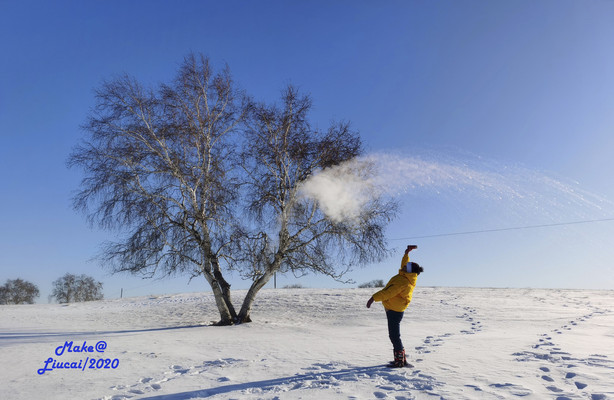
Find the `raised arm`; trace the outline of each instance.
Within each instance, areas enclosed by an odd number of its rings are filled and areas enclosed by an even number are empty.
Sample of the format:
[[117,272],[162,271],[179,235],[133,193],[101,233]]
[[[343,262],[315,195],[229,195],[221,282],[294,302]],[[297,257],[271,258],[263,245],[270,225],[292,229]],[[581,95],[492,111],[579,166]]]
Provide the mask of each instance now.
[[409,252],[418,248],[418,246],[416,245],[408,245],[405,251],[403,258],[402,257],[401,268],[403,268],[409,261]]

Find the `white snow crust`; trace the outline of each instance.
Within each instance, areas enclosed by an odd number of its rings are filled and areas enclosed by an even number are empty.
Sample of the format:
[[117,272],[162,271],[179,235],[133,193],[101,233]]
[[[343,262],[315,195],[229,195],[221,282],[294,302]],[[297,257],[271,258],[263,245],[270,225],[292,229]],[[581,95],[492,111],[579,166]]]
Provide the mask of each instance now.
[[[202,293],[140,297],[65,305],[51,304],[0,306],[0,399],[145,399],[154,400],[225,399],[585,399],[595,400],[614,399],[614,291],[513,289],[436,288],[418,287],[402,322],[402,337],[412,368],[392,369],[384,365],[393,358],[382,304],[364,307],[374,289],[267,289],[258,294],[252,315],[253,323],[224,327],[209,326],[218,316],[212,294]],[[65,352],[58,357],[55,349],[73,341],[72,350],[107,342],[104,352]],[[39,374],[48,358],[75,366],[86,364],[88,368],[54,369]],[[107,368],[89,369],[92,359],[119,360]],[[236,290],[234,297],[239,301],[246,292]]]

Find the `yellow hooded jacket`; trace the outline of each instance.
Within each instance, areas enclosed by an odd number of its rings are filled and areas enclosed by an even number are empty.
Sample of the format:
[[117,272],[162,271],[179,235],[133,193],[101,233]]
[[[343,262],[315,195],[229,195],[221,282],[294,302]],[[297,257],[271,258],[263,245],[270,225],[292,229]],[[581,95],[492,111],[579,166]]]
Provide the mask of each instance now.
[[372,296],[375,301],[382,301],[385,309],[400,312],[404,312],[410,303],[413,295],[413,291],[416,285],[418,273],[405,272],[402,268],[409,262],[409,258],[408,254],[405,254],[402,260],[401,270],[399,270],[399,274],[391,278],[385,288],[379,291]]

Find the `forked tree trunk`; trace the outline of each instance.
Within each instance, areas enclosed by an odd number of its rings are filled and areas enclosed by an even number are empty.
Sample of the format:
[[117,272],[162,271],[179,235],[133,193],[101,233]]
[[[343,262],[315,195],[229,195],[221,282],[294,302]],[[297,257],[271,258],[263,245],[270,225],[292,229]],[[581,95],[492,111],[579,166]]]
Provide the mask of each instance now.
[[230,285],[224,278],[221,272],[217,256],[212,252],[211,245],[208,235],[208,230],[205,229],[205,238],[202,249],[206,257],[206,261],[200,268],[202,272],[212,289],[218,310],[220,314],[220,321],[215,325],[233,325],[237,320],[237,315],[231,300]]

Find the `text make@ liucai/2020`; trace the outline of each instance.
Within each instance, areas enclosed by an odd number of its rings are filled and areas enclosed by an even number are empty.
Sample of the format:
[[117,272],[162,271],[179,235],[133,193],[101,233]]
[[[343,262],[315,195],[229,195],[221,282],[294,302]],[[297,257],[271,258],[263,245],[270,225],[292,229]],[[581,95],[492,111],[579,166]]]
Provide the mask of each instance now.
[[[87,340],[80,344],[76,344],[72,341],[65,341],[65,343],[57,347],[54,354],[58,358],[50,357],[43,362],[43,367],[37,370],[38,375],[42,375],[46,372],[60,369],[85,371],[87,369],[116,369],[119,365],[119,359],[102,358],[94,357],[99,353],[104,353],[108,344],[104,341],[99,341],[94,345],[88,345]],[[77,360],[72,359],[64,361],[59,358],[63,357],[67,357],[71,355],[79,355],[82,357]]]

